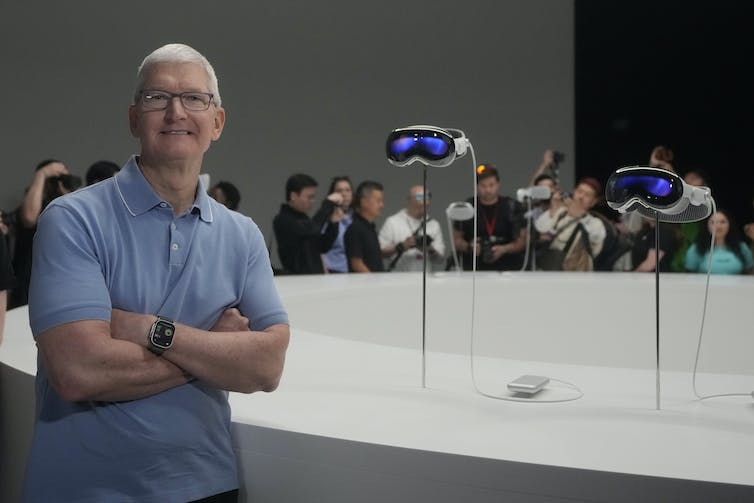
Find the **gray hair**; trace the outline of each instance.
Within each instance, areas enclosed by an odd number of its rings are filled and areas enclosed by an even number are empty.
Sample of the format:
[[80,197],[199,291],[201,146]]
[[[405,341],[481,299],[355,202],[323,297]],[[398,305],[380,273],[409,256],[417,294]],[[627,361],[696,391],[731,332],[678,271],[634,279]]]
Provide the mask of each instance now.
[[134,103],[137,103],[145,81],[146,70],[153,64],[166,62],[171,63],[195,63],[201,65],[207,73],[209,80],[209,92],[213,94],[213,101],[218,107],[221,106],[221,99],[216,75],[212,66],[206,58],[206,57],[188,45],[175,43],[165,45],[155,50],[144,59],[138,68],[134,93]]

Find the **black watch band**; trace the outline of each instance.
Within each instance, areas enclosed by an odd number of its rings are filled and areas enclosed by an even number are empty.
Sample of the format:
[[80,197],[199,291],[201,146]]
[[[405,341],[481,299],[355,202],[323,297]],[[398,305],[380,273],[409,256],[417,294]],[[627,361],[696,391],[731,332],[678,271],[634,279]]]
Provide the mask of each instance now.
[[169,318],[158,316],[154,323],[152,325],[147,335],[147,348],[152,352],[158,355],[160,355],[172,346],[173,338],[175,334],[175,323]]

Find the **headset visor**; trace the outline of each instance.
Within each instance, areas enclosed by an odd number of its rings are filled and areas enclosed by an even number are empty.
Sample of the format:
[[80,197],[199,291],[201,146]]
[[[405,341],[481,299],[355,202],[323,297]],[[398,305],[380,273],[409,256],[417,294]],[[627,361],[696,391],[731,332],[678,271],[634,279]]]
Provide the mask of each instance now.
[[442,130],[431,128],[409,128],[393,130],[388,137],[386,145],[386,151],[389,161],[399,166],[404,166],[418,160],[425,164],[433,166],[448,166],[455,158],[455,143],[451,135]]
[[670,207],[679,201],[683,195],[684,190],[682,180],[675,174],[665,170],[654,168],[637,168],[623,168],[614,173],[608,180],[605,193],[606,199],[611,207],[615,209],[626,207],[629,203],[637,201],[643,202],[651,207],[661,209]]

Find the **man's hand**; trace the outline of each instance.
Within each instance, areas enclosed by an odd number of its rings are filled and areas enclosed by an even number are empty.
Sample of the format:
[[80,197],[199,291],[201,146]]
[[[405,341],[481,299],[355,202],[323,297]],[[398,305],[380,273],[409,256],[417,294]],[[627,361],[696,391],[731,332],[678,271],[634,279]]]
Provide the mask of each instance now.
[[40,169],[35,173],[35,177],[40,177],[44,179],[59,176],[65,174],[70,174],[68,169],[63,163],[59,162],[54,162],[47,165]]
[[236,308],[228,308],[223,313],[220,318],[210,330],[213,332],[228,332],[251,331],[249,325],[249,319],[241,314],[241,312]]

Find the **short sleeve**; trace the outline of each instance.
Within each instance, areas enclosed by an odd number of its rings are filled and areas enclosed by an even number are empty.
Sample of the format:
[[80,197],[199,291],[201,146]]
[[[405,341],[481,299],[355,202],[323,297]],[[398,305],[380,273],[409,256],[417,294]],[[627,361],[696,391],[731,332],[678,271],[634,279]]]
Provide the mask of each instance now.
[[109,320],[111,312],[111,301],[93,239],[81,217],[68,208],[55,204],[49,206],[40,218],[34,239],[33,260],[29,299],[29,313],[31,328],[35,338],[45,330],[64,323],[88,319]]
[[696,244],[692,244],[688,249],[686,253],[685,262],[685,268],[687,271],[698,272],[701,260],[701,258],[698,253]]
[[344,237],[344,241],[346,253],[348,259],[354,257],[363,259],[364,253],[363,244],[358,231],[358,225],[351,224],[345,234]]
[[239,306],[240,312],[250,320],[250,328],[255,331],[261,331],[275,324],[288,323],[288,317],[283,305],[276,287],[267,249],[262,235],[257,226],[248,220],[252,227],[250,237],[249,256],[247,266],[247,275]]

